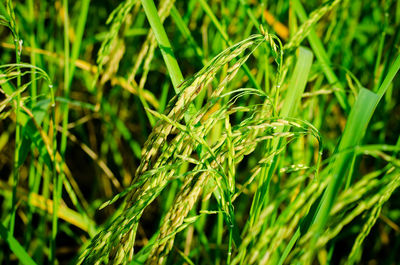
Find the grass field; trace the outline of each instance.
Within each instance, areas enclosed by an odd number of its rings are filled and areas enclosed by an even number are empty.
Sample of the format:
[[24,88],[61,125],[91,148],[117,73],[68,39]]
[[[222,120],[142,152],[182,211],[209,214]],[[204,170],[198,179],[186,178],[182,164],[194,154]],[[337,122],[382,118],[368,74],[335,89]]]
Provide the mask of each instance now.
[[135,0],[115,1],[93,0],[19,1],[3,0],[0,4],[0,264],[266,264],[400,264],[400,77],[400,1],[392,0],[351,1],[347,0],[229,0]]

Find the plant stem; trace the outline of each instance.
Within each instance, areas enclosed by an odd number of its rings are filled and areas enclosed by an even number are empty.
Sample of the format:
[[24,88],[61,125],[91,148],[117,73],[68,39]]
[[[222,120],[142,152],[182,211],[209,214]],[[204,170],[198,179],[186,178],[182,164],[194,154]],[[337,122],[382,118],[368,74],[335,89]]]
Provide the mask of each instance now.
[[[331,67],[332,63],[331,63],[327,53],[326,52],[320,39],[313,28],[308,35],[308,39],[317,59],[320,62],[322,70],[324,71],[326,77],[331,85],[336,86],[339,90],[334,92],[337,99],[339,103],[346,113],[350,113],[350,106],[344,92],[344,87],[340,82],[338,78]],[[303,23],[307,21],[307,15],[300,1],[298,0],[293,0],[293,6],[301,22]]]
[[152,0],[141,0],[142,5],[146,14],[146,16],[154,33],[161,51],[163,57],[167,67],[170,77],[174,87],[175,92],[178,93],[179,91],[179,86],[184,80],[183,76],[176,59],[164,28],[162,24],[155,5]]
[[[17,95],[15,103],[16,105],[16,121],[15,144],[14,162],[13,173],[13,184],[12,203],[11,212],[10,225],[9,229],[12,236],[13,235],[15,226],[16,206],[17,201],[16,196],[17,188],[19,180],[19,161],[21,141],[22,141],[21,136],[21,126],[19,122],[20,112],[20,104],[21,96],[19,90],[21,86],[21,75],[19,74],[17,78]],[[16,37],[14,41],[15,45],[16,62],[19,66],[20,62],[20,57],[18,49],[19,45],[19,39]],[[17,65],[17,72],[20,72],[20,68]]]
[[[55,264],[56,237],[58,232],[58,214],[59,202],[62,196],[62,185],[64,173],[61,170],[61,174],[58,175],[55,170],[55,165],[53,168],[53,183],[54,187],[53,194],[53,206],[52,229],[52,233],[50,247],[50,260],[51,264]],[[69,60],[70,56],[69,37],[68,33],[69,27],[68,0],[63,0],[64,20],[64,55],[65,59],[64,72],[64,94],[65,98],[69,98],[70,89],[69,85],[70,77],[70,65]],[[69,114],[69,107],[68,103],[64,103],[62,107],[63,111],[62,128],[60,151],[62,161],[60,168],[63,168],[62,164],[65,163],[65,156],[67,144],[67,129]],[[54,135],[53,149],[57,145],[56,140],[56,135]],[[56,132],[55,128],[56,124],[54,122],[54,132]],[[54,151],[54,160],[56,164],[55,153]]]
[[13,32],[14,43],[15,47],[16,66],[16,70],[18,74],[17,79],[17,86],[16,91],[17,91],[15,103],[16,105],[15,114],[16,112],[16,121],[15,144],[14,160],[13,169],[13,179],[12,192],[11,209],[11,213],[9,225],[9,230],[11,235],[14,235],[16,212],[17,208],[16,203],[17,205],[17,188],[19,180],[19,161],[21,141],[21,127],[19,119],[20,117],[20,108],[21,94],[20,96],[21,79],[20,66],[19,68],[21,57],[22,41],[19,37],[18,28],[15,21],[15,16],[11,1],[7,1],[7,10],[9,14],[10,18],[10,28]]

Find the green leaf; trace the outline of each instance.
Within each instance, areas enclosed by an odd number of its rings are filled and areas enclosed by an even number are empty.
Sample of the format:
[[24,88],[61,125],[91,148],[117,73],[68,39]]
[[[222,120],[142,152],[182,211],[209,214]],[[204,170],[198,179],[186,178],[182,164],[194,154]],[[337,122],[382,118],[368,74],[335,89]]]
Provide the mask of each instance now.
[[0,225],[0,235],[1,237],[6,243],[9,247],[11,251],[15,254],[21,263],[25,265],[36,265],[36,264],[26,251],[20,244],[6,228],[1,222]]

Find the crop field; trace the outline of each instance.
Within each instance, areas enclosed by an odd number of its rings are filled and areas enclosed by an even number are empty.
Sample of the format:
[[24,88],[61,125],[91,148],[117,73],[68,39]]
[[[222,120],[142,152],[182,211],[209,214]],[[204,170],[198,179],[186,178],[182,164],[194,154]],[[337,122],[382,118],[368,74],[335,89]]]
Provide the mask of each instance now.
[[0,9],[0,264],[116,264],[229,265],[337,264],[400,265],[400,60],[400,1],[392,0],[121,0],[1,0]]

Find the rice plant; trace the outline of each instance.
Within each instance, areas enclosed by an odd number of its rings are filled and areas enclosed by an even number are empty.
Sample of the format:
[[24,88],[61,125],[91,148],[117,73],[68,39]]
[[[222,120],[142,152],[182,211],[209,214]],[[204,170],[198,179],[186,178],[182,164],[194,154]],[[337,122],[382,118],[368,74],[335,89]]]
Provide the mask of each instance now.
[[319,264],[396,264],[400,262],[399,249],[400,214],[398,202],[400,179],[400,131],[398,114],[400,54],[400,3],[396,1],[359,1],[337,0],[319,1],[281,0],[239,1],[191,0],[61,1],[5,0],[0,5],[1,60],[0,65],[0,184],[1,188],[0,259],[2,264]]

